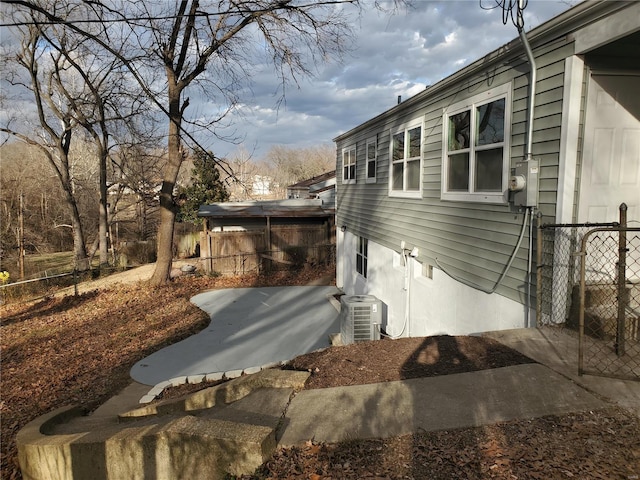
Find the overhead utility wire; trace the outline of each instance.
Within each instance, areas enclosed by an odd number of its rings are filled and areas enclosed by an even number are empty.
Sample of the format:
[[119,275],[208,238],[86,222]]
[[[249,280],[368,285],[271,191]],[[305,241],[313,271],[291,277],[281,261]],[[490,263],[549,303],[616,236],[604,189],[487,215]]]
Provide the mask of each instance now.
[[483,0],[479,0],[480,7],[484,10],[492,10],[498,8],[502,9],[502,20],[505,25],[511,20],[516,28],[523,28],[522,22],[518,19],[521,18],[520,13],[526,9],[529,0],[524,0],[521,7],[518,0],[494,0],[493,5],[489,6],[483,5]]
[[[297,10],[323,6],[351,4],[356,2],[353,0],[329,0],[320,2],[290,6],[284,1],[275,2],[270,6],[263,8],[254,9],[242,8],[214,12],[198,11],[194,13],[194,17],[203,18],[217,17],[230,15],[259,14],[264,14],[276,10],[289,10],[293,8]],[[75,19],[65,21],[77,24],[107,24],[130,23],[146,21],[174,20],[183,17],[174,13],[173,15],[147,16],[137,16],[108,19]],[[39,21],[18,21],[7,23],[0,23],[0,27],[26,26],[37,25],[57,25],[61,23],[57,20]],[[22,6],[30,9],[34,9],[35,5],[27,1],[19,0],[2,0],[7,4]]]

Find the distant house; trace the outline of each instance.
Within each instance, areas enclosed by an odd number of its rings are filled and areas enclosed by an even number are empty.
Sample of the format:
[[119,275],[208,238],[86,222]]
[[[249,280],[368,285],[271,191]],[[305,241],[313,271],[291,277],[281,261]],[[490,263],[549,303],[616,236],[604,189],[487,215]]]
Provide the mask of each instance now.
[[[640,221],[640,2],[584,1],[526,34],[527,41],[516,39],[385,112],[336,137],[337,150],[337,283],[348,295],[367,294],[377,296],[386,306],[385,330],[391,336],[419,336],[441,333],[462,334],[535,325],[535,247],[531,226],[532,218],[540,211],[543,222],[558,223],[616,221],[618,204],[627,202],[629,220]],[[536,72],[535,95],[530,97],[532,72]],[[525,44],[529,45],[535,68],[529,60]]]
[[334,170],[288,186],[287,189],[287,198],[292,199],[321,199],[325,205],[335,205],[336,171]]

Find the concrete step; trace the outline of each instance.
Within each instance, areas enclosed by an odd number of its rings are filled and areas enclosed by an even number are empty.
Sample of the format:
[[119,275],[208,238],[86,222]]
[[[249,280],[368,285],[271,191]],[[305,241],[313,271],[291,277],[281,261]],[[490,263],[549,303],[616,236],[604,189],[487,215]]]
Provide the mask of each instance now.
[[131,399],[140,392],[134,386],[106,404],[92,415],[84,416],[79,408],[63,408],[34,420],[19,432],[17,438],[20,464],[25,478],[57,478],[61,479],[86,478],[116,479],[127,478],[158,478],[223,479],[229,474],[236,475],[251,473],[271,455],[276,447],[276,432],[294,391],[301,389],[309,374],[305,372],[266,370],[252,375],[244,376],[181,398],[123,411],[119,407],[131,406]]

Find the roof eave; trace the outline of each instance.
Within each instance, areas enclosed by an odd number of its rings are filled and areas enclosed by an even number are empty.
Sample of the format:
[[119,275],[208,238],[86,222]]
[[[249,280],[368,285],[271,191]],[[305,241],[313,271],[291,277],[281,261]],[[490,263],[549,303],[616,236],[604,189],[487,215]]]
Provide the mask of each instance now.
[[[524,49],[518,36],[514,39],[463,68],[448,76],[421,92],[365,122],[335,137],[333,141],[338,142],[379,121],[399,111],[422,101],[427,97],[434,95],[465,78],[476,74],[494,63],[512,56],[514,57],[523,53]],[[609,0],[584,0],[583,2],[567,10],[559,15],[536,27],[527,33],[527,38],[533,47],[555,38],[568,34],[590,21],[602,11],[614,11],[625,6],[625,1],[616,2]],[[610,7],[615,3],[616,7]]]

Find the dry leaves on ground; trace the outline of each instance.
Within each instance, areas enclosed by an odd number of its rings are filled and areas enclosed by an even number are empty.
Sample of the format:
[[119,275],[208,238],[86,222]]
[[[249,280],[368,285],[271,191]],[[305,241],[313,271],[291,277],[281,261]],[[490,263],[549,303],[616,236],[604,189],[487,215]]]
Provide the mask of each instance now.
[[534,362],[530,358],[491,339],[483,337],[439,335],[421,338],[385,339],[375,342],[365,342],[337,347],[300,356],[290,361],[286,368],[310,371],[311,375],[305,388],[323,388],[393,381],[413,378],[462,373]]
[[255,475],[242,477],[246,479],[360,479],[420,479],[439,480],[462,479],[538,479],[543,480],[566,479],[608,479],[632,480],[640,477],[640,422],[638,418],[618,408],[612,407],[601,411],[578,413],[502,423],[483,427],[425,433],[382,439],[344,442],[337,444],[310,444],[297,448],[281,449]]
[[[199,331],[208,324],[208,317],[189,302],[190,297],[206,289],[277,285],[302,285],[323,276],[328,272],[308,269],[296,274],[281,274],[268,277],[205,278],[183,277],[164,287],[118,286],[107,290],[59,299],[47,299],[31,305],[0,306],[1,323],[2,375],[0,380],[2,425],[2,478],[20,478],[16,462],[15,435],[27,422],[58,407],[73,404],[93,408],[115,394],[130,381],[129,370],[134,363],[160,348]],[[627,480],[640,478],[640,426],[638,418],[620,409],[610,408],[605,410],[513,422],[472,429],[426,433],[384,439],[357,441],[326,445],[309,443],[306,447],[279,450],[252,478],[322,479],[399,478],[434,479],[516,479],[617,478]],[[297,357],[286,367],[312,371],[307,389],[338,385],[391,381],[405,378],[461,372],[530,362],[528,358],[493,341],[479,337],[457,337],[439,336],[418,339],[386,340],[329,349]]]
[[298,272],[278,272],[269,276],[248,275],[240,277],[180,277],[170,284],[158,288],[142,284],[116,285],[107,290],[92,291],[75,297],[49,298],[26,304],[0,305],[0,347],[2,351],[0,386],[2,397],[0,404],[2,446],[0,469],[3,479],[20,478],[15,441],[16,434],[25,424],[41,415],[63,406],[80,405],[92,410],[130,383],[129,369],[138,361],[165,346],[197,333],[209,324],[208,316],[188,301],[192,296],[208,289],[279,285],[303,285],[327,275],[327,270],[305,269]]

